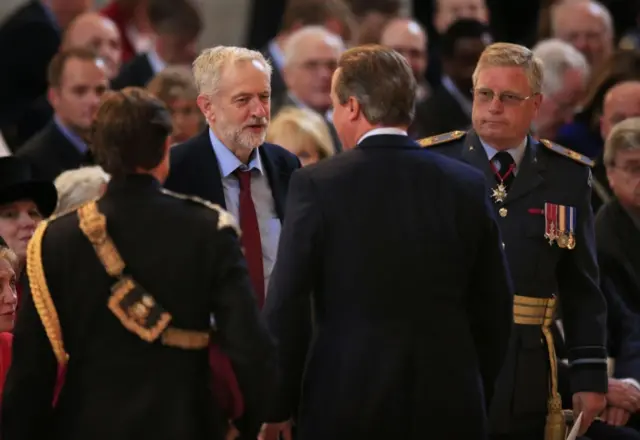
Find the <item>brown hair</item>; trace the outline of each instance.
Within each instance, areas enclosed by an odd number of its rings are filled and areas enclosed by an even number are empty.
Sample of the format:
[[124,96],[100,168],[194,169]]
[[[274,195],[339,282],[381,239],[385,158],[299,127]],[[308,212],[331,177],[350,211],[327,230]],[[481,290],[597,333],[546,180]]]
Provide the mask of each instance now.
[[119,91],[110,91],[105,94],[101,105],[96,115],[93,127],[91,148],[98,163],[108,173],[114,176],[137,172],[138,167],[150,171],[161,163],[166,153],[166,141],[172,130],[172,121],[170,112],[160,100],[145,90],[133,86]]
[[166,68],[153,78],[146,87],[148,91],[157,97],[167,105],[177,99],[196,100],[198,95],[198,91],[190,69],[183,66],[171,66]]
[[59,52],[54,56],[49,65],[47,75],[48,79],[48,83],[50,87],[58,88],[60,86],[63,73],[68,61],[72,59],[77,59],[97,63],[99,59],[98,55],[94,51],[83,48],[71,48],[73,49],[64,50]]
[[[281,29],[284,31],[290,31],[295,26],[323,25],[327,21],[334,18],[344,24],[345,28],[352,29],[355,25],[353,15],[349,6],[344,0],[290,0],[285,10],[282,20]],[[348,39],[349,35],[344,38]]]
[[417,83],[410,67],[403,56],[391,49],[378,45],[368,45],[352,48],[343,53],[338,62],[339,75],[336,79],[335,92],[341,104],[345,104],[350,97],[354,97],[360,104],[363,113],[368,122],[372,124],[381,124],[390,126],[405,125],[410,125],[414,118]]
[[196,38],[201,31],[203,26],[200,12],[196,6],[189,0],[149,0],[147,11],[148,16],[151,27],[155,33],[165,35],[175,35],[186,36],[192,38]]

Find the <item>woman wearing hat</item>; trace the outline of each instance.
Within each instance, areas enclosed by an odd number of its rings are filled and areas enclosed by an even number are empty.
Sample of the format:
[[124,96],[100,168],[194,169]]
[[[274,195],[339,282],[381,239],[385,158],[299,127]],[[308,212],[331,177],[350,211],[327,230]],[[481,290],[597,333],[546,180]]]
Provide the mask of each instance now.
[[[18,257],[18,268],[21,273],[26,261],[26,255],[27,245],[34,232],[36,227],[41,220],[51,215],[56,208],[57,200],[56,188],[52,182],[34,180],[30,165],[22,159],[12,156],[0,158],[0,235],[9,247]],[[22,276],[18,286],[18,296],[19,296],[27,277]]]
[[15,317],[17,299],[16,284],[18,265],[18,259],[14,252],[9,249],[4,241],[0,237],[0,396],[1,396],[5,378],[11,362],[11,352],[12,334],[10,333],[13,328]]

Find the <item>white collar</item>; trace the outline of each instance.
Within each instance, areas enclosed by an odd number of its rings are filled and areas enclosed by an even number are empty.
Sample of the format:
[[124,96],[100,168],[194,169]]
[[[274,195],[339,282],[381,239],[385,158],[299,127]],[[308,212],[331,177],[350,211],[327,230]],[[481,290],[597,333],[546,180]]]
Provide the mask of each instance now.
[[382,127],[380,128],[375,128],[367,132],[363,135],[361,137],[356,144],[357,145],[361,143],[365,139],[372,136],[379,135],[393,135],[406,136],[408,135],[406,131],[398,128],[388,127]]
[[162,60],[155,50],[149,50],[147,53],[147,58],[152,69],[155,75],[161,72],[167,67],[166,61]]

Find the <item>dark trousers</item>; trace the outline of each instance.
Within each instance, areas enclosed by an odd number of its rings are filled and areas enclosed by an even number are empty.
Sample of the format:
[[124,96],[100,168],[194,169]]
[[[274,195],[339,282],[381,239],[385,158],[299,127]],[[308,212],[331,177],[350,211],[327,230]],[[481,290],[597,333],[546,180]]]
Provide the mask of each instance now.
[[492,440],[544,440],[544,430],[533,430],[529,431],[516,432],[507,434],[494,434],[490,435],[489,439]]
[[585,437],[582,437],[586,440],[640,440],[640,433],[634,429],[626,426],[620,427],[612,426],[599,421],[594,421],[587,432]]

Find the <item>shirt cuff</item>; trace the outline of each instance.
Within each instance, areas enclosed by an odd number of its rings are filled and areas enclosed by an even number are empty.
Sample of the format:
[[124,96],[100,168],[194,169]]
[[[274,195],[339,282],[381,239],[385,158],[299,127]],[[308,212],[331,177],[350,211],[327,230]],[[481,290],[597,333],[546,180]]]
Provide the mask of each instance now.
[[632,378],[624,378],[619,380],[621,380],[621,381],[632,385],[637,389],[640,391],[640,384],[636,379]]

